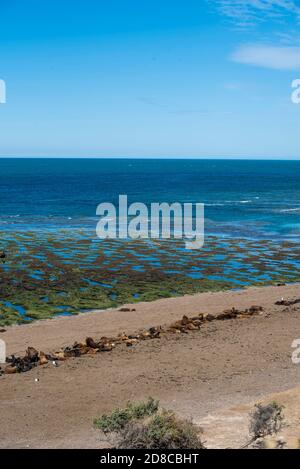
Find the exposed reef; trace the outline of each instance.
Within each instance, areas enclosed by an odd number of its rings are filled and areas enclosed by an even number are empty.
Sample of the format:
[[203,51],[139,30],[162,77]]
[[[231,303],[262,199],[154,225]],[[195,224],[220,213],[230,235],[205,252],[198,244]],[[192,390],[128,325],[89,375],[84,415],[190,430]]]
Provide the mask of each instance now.
[[0,263],[0,326],[25,323],[38,319],[45,319],[60,315],[71,315],[93,309],[104,309],[124,304],[208,291],[242,288],[252,285],[258,286],[294,282],[300,281],[300,252],[298,244],[290,242],[279,242],[260,240],[222,239],[214,237],[207,237],[204,249],[187,251],[183,242],[172,240],[156,242],[149,240],[100,240],[92,233],[80,230],[70,232],[61,230],[54,233],[40,232],[0,233],[0,250],[5,253],[5,263]]

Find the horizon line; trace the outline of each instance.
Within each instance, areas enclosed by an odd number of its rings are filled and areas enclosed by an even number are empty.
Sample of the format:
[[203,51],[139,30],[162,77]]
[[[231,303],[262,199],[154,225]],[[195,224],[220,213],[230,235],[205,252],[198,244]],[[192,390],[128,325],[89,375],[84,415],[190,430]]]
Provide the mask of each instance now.
[[300,161],[300,157],[244,157],[228,157],[216,156],[212,157],[188,156],[125,156],[23,156],[1,156],[0,154],[0,159],[65,159],[89,159],[118,160],[122,159],[123,160],[131,159],[140,160],[203,160],[207,161],[211,160],[232,161]]

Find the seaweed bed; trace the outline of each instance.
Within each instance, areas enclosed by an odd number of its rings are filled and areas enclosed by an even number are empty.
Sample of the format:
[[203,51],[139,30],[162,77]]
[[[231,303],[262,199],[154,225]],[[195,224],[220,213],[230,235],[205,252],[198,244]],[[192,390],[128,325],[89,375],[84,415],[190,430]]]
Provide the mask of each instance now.
[[93,309],[104,309],[118,306],[122,304],[153,300],[164,297],[178,296],[200,292],[241,288],[252,285],[267,285],[300,281],[299,259],[300,255],[298,244],[286,241],[280,242],[262,240],[222,239],[211,236],[207,238],[204,248],[197,250],[186,250],[182,241],[174,240],[155,241],[149,240],[100,240],[91,232],[78,229],[74,231],[61,230],[54,233],[39,231],[34,232],[0,233],[0,246],[6,253],[5,263],[0,264],[0,326],[27,323],[34,320],[50,318],[59,315],[71,315]]

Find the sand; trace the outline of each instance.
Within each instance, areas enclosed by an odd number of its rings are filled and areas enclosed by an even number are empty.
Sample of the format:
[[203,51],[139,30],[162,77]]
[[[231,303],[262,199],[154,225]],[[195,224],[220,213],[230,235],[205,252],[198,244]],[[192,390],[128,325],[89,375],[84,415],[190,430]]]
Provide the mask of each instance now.
[[[254,305],[264,306],[264,315],[240,320],[207,323],[198,331],[182,335],[173,335],[157,340],[143,342],[134,348],[121,347],[112,352],[68,360],[56,368],[50,363],[44,367],[39,367],[27,373],[0,376],[0,421],[1,429],[0,448],[90,448],[107,446],[100,433],[93,428],[93,419],[130,400],[143,399],[151,395],[160,400],[162,405],[206,427],[210,447],[227,445],[228,441],[222,443],[208,423],[239,406],[249,406],[271,394],[279,393],[300,385],[300,365],[294,365],[291,360],[293,339],[300,338],[300,304],[291,307],[275,306],[275,302],[282,299],[300,298],[300,284],[275,287],[250,288],[246,290],[201,294],[132,305],[137,311],[121,312],[117,310],[101,311],[37,322],[27,325],[9,327],[0,337],[6,341],[8,354],[21,353],[30,345],[47,352],[52,351],[86,337],[114,336],[123,331],[134,332],[141,328],[166,324],[178,319],[184,314],[194,316],[200,313],[220,314],[224,309],[234,307],[244,309]],[[245,417],[240,419],[243,430],[239,432],[237,446],[247,440],[248,436],[243,434],[246,428]],[[235,427],[236,416],[231,423]]]

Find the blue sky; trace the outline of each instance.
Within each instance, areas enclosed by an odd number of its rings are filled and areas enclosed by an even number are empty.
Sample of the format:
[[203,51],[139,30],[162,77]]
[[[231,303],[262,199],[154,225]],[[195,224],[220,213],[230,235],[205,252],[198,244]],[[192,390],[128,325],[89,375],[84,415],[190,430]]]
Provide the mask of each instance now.
[[138,0],[80,0],[72,1],[44,0],[0,0],[1,27],[0,32],[0,79],[6,80],[7,102],[0,105],[0,156],[90,156],[169,157],[300,158],[300,106],[291,103],[291,82],[300,77],[300,1],[292,0]]

